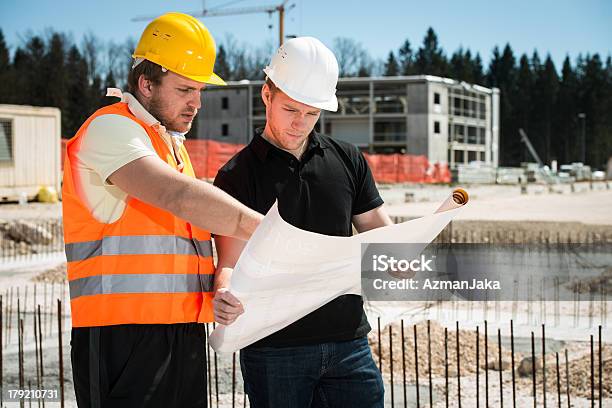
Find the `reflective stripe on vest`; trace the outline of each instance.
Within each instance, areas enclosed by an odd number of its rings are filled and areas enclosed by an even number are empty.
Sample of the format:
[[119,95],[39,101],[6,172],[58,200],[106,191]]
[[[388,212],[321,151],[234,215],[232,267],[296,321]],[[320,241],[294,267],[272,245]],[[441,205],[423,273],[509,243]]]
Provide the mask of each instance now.
[[197,255],[203,257],[207,257],[212,256],[212,244],[210,240],[200,241],[195,239],[191,239],[170,235],[143,235],[139,236],[107,236],[100,240],[83,242],[69,243],[65,245],[66,258],[68,262],[84,260],[98,256],[105,255],[166,255],[170,254],[183,255]]
[[214,280],[214,275],[182,274],[118,274],[114,275],[100,275],[77,279],[69,282],[71,301],[81,296],[86,296],[106,294],[149,293],[178,293],[201,292],[208,292],[212,291]]

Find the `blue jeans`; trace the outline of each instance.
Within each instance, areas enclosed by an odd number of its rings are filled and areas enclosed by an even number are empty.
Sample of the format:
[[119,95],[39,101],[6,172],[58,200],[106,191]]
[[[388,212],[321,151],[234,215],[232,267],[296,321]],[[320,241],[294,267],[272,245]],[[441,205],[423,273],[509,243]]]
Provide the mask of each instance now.
[[358,339],[344,342],[335,342],[293,347],[265,347],[241,350],[240,355],[241,367],[246,391],[252,408],[382,408],[384,404],[384,388],[380,373],[373,360],[367,338],[363,337]]

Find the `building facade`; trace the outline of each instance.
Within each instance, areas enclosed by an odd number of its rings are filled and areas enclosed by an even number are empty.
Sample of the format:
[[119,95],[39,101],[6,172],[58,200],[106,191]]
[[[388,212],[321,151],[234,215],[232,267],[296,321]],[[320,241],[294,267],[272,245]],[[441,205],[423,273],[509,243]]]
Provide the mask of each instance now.
[[[450,79],[431,76],[402,76],[395,77],[340,78],[337,89],[339,108],[337,112],[322,111],[317,129],[329,136],[355,144],[365,152],[376,153],[403,153],[426,156],[430,162],[447,162],[451,168],[474,161],[479,161],[497,167],[499,154],[499,91]],[[203,97],[203,108],[199,117],[197,137],[230,143],[247,144],[252,137],[254,129],[265,125],[265,107],[261,100],[261,89],[263,81],[230,82],[226,87],[208,87]]]

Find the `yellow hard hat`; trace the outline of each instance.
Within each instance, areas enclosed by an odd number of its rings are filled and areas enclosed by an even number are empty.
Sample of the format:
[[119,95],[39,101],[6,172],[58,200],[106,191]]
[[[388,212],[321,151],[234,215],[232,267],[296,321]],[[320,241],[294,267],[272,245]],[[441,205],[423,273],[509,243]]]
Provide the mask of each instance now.
[[216,55],[216,44],[211,34],[201,21],[189,15],[175,12],[171,12],[156,18],[146,27],[133,54],[134,59],[145,59],[157,64],[170,71],[198,82],[220,85],[225,85],[225,81],[213,72]]
[[58,201],[58,194],[54,187],[48,186],[41,186],[38,191],[37,196],[38,201],[45,203],[57,203]]

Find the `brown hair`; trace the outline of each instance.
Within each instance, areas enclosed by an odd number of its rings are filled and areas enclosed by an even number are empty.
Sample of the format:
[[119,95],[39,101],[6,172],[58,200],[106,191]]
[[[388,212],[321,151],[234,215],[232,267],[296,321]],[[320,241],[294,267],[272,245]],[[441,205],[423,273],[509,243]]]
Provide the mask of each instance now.
[[269,89],[270,89],[271,97],[273,97],[275,93],[279,90],[275,84],[269,79],[271,78],[266,77],[265,84],[268,85]]
[[168,71],[164,72],[161,66],[155,63],[151,62],[147,60],[144,60],[135,67],[131,69],[128,75],[128,79],[127,83],[128,87],[128,91],[135,96],[138,90],[138,81],[141,75],[144,75],[145,79],[146,79],[157,85],[161,83],[162,78],[167,75]]

